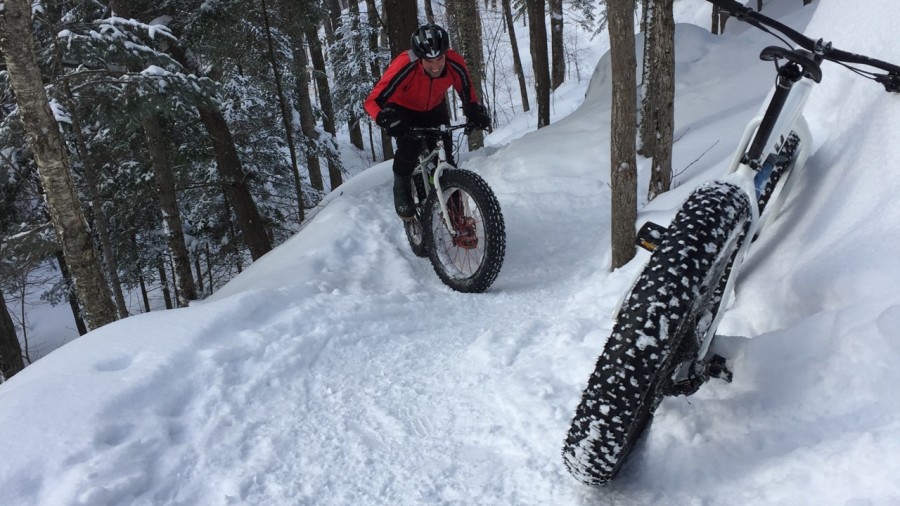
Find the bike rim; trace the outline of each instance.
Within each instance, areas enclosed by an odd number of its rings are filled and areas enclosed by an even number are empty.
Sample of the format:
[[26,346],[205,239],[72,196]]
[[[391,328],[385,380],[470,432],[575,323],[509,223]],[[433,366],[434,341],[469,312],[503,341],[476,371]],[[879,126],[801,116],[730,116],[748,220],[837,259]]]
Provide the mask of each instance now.
[[466,279],[475,275],[481,267],[485,258],[486,242],[484,220],[480,208],[475,200],[466,192],[460,189],[453,188],[444,191],[442,197],[447,207],[452,229],[448,229],[440,213],[433,213],[431,226],[434,233],[434,248],[440,262],[445,268],[447,274],[453,279]]

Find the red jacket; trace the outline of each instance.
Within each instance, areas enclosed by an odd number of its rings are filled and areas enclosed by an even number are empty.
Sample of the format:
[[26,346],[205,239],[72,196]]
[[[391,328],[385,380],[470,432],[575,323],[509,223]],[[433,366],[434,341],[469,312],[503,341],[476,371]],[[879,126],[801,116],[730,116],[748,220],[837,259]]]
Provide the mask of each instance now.
[[428,111],[440,105],[445,98],[446,91],[452,86],[462,99],[464,108],[478,101],[475,90],[463,58],[452,49],[447,51],[444,71],[440,77],[432,78],[425,71],[420,60],[409,50],[398,55],[390,64],[382,77],[364,102],[365,111],[374,119],[386,104],[391,103],[416,111]]

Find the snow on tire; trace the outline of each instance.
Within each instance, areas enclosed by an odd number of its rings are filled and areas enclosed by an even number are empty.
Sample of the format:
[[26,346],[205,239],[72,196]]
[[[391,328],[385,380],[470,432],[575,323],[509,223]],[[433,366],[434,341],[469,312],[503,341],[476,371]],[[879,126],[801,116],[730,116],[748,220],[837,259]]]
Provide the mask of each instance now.
[[698,316],[714,301],[713,293],[728,269],[752,217],[749,196],[734,184],[715,182],[699,187],[686,200],[619,310],[613,330],[582,395],[563,447],[563,460],[570,473],[581,482],[593,486],[604,485],[614,478],[634,445],[649,423],[663,396],[663,390],[683,356],[679,348],[696,328]]

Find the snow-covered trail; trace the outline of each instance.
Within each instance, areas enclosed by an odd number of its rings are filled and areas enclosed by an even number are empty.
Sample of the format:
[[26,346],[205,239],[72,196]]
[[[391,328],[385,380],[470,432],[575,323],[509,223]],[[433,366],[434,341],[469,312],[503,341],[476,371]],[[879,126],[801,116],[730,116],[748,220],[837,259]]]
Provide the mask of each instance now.
[[[734,383],[709,382],[693,397],[665,399],[647,436],[614,484],[600,491],[581,486],[564,471],[560,451],[574,408],[610,329],[613,310],[646,258],[646,251],[622,269],[609,273],[608,66],[603,60],[582,105],[584,85],[559,92],[560,110],[578,110],[535,133],[499,131],[489,148],[461,159],[490,183],[503,207],[508,235],[506,263],[487,294],[457,294],[441,284],[427,260],[413,256],[391,207],[389,167],[379,164],[347,182],[298,235],[250,267],[210,299],[189,308],[132,317],[95,331],[46,356],[0,387],[0,503],[13,506],[106,505],[586,505],[900,504],[900,399],[893,385],[900,383],[900,310],[897,219],[898,97],[885,95],[876,85],[832,67],[807,109],[821,142],[783,215],[755,246],[738,287],[738,298],[721,326],[735,375]],[[736,36],[713,38],[700,27],[679,27],[675,167],[677,188],[641,208],[639,218],[667,222],[694,184],[716,176],[771,85],[771,68],[755,59],[761,47],[774,41],[730,22]],[[832,3],[771,0],[766,8],[790,25],[839,39],[848,48],[900,62],[892,21],[894,2],[871,2],[867,10]],[[703,24],[708,13],[683,0]],[[647,187],[644,160],[639,187]]]

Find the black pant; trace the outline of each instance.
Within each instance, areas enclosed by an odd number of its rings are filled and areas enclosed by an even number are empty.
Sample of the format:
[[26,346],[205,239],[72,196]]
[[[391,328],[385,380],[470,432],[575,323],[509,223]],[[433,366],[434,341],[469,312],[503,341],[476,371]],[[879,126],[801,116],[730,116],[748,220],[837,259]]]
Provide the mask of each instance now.
[[[422,151],[422,140],[408,136],[401,136],[396,139],[397,147],[393,161],[393,171],[395,175],[407,177],[412,173],[418,162],[418,156]],[[450,125],[449,109],[445,100],[438,106],[428,111],[422,112],[399,107],[408,126],[415,128],[437,127],[443,125]],[[452,165],[452,136],[448,133],[443,136],[444,146],[448,156],[448,160]],[[433,149],[435,142],[432,140],[427,142],[429,149]]]

